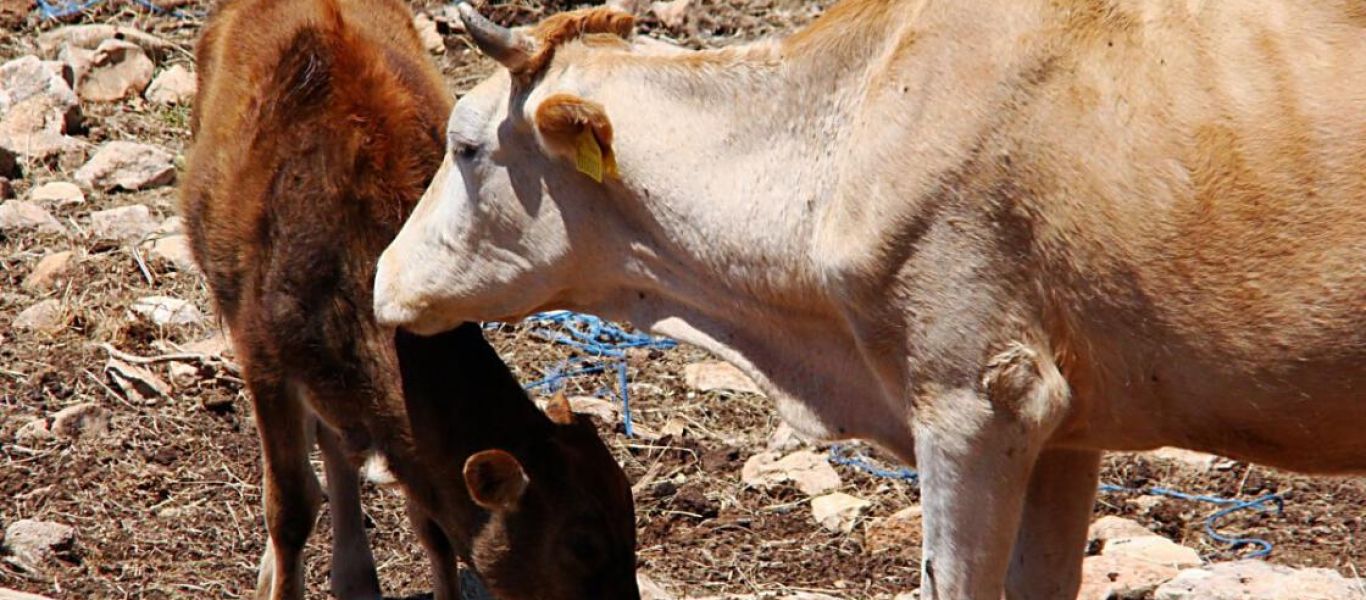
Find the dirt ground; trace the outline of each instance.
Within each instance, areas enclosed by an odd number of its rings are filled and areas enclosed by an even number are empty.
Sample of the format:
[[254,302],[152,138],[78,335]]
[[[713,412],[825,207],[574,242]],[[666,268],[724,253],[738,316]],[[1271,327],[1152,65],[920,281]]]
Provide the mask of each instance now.
[[[161,219],[175,215],[175,189],[165,187],[141,193],[87,193],[88,203],[54,210],[73,233],[0,235],[0,528],[20,519],[52,520],[76,527],[78,541],[54,571],[35,574],[0,556],[0,585],[62,598],[237,598],[251,591],[264,538],[260,508],[260,467],[249,405],[235,373],[220,361],[206,362],[167,399],[134,403],[113,389],[102,371],[109,355],[100,343],[140,357],[164,354],[215,333],[212,317],[200,325],[158,329],[132,316],[127,307],[138,297],[155,294],[183,298],[212,314],[203,278],[157,264],[144,274],[131,247],[92,244],[80,228],[92,211],[135,203],[146,204]],[[813,520],[804,496],[794,488],[750,489],[739,481],[744,460],[763,449],[778,420],[768,401],[754,394],[692,391],[684,382],[683,367],[709,358],[695,347],[632,355],[629,362],[634,423],[655,432],[673,429],[673,435],[627,438],[619,421],[601,422],[601,430],[636,487],[640,569],[682,596],[808,590],[850,598],[886,598],[918,587],[918,534],[909,534],[898,550],[870,553],[862,524],[850,534],[829,533]],[[1284,514],[1239,511],[1220,522],[1221,533],[1264,538],[1276,545],[1268,560],[1289,565],[1328,567],[1353,577],[1366,566],[1366,482],[1360,479],[1311,479],[1235,462],[1204,469],[1147,456],[1115,455],[1107,459],[1102,482],[1129,487],[1163,486],[1187,492],[1248,499],[1275,492],[1286,498]],[[817,15],[827,0],[696,0],[683,25],[671,29],[648,17],[641,30],[694,47],[728,44],[788,30]],[[426,561],[408,530],[396,493],[366,485],[367,514],[386,592],[397,597],[420,597],[429,590]],[[182,153],[188,142],[187,107],[162,108],[137,99],[108,105],[85,105],[85,141],[138,140]],[[1213,505],[1124,493],[1102,493],[1096,512],[1126,516],[1197,550],[1208,560],[1234,559],[1240,554],[1206,536],[1202,526]],[[193,63],[191,49],[208,3],[178,2],[185,18],[149,13],[131,3],[110,0],[72,22],[110,22],[131,25],[173,41],[180,47],[157,67]],[[98,403],[113,415],[107,436],[20,445],[14,435],[25,423],[82,401]],[[571,351],[531,336],[525,327],[503,326],[488,335],[524,382],[539,379]],[[877,520],[919,502],[915,486],[839,465],[845,492],[872,501],[864,520]],[[19,285],[42,255],[65,248],[85,252],[68,286],[38,295]],[[460,35],[449,35],[447,52],[436,57],[458,94],[493,69]],[[9,323],[24,308],[46,297],[60,298],[72,313],[69,326],[50,337],[15,331]],[[21,11],[21,17],[0,19],[0,62],[28,53],[36,32],[60,25]],[[80,159],[30,166],[12,185],[19,199],[38,183],[69,180]],[[314,597],[327,597],[327,527],[314,536],[308,555],[308,581]],[[499,5],[492,13],[504,21],[533,21],[564,6],[533,1]],[[574,378],[569,393],[591,395],[614,387],[610,374]],[[169,362],[148,367],[170,381]],[[417,2],[417,10],[438,9],[437,3]]]

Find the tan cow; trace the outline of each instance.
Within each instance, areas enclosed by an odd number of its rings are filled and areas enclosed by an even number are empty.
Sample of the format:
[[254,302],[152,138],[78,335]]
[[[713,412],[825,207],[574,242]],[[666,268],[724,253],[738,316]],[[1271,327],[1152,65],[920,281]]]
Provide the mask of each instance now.
[[380,260],[375,304],[379,320],[429,334],[468,319],[507,319],[554,307],[596,312],[703,346],[755,376],[794,427],[816,436],[869,438],[919,464],[926,518],[923,597],[936,599],[1067,598],[1074,596],[1101,451],[1181,446],[1312,473],[1366,471],[1366,54],[1366,4],[1354,1],[1191,2],[1172,0],[847,0],[792,37],[721,50],[660,54],[631,46],[628,21],[600,12],[562,14],[529,31],[505,31],[463,8],[469,32],[505,68],[460,101],[449,119],[447,159],[414,214]]
[[357,467],[362,457],[383,457],[404,491],[413,528],[433,566],[434,600],[460,599],[456,560],[463,559],[501,600],[640,600],[635,577],[633,506],[628,481],[591,424],[573,415],[562,399],[543,415],[472,323],[428,339],[379,327],[370,305],[376,260],[416,203],[442,159],[442,124],[451,106],[443,83],[412,27],[412,11],[400,0],[230,0],[219,4],[196,49],[200,80],[193,113],[195,143],[182,189],[182,204],[197,263],[201,266],[243,365],[262,445],[264,518],[269,538],[258,575],[256,599],[288,600],[304,598],[304,550],[323,497],[309,458],[315,427],[325,466],[333,531],[331,592],[341,600],[380,599],[380,587],[363,523]]

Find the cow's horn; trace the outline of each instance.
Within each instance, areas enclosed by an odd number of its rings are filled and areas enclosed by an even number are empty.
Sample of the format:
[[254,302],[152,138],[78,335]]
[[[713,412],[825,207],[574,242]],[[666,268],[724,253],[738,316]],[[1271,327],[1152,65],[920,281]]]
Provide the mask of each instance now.
[[460,2],[457,7],[466,30],[473,39],[481,52],[499,62],[511,71],[515,71],[526,62],[530,55],[531,44],[524,34],[496,24],[482,15],[467,2]]

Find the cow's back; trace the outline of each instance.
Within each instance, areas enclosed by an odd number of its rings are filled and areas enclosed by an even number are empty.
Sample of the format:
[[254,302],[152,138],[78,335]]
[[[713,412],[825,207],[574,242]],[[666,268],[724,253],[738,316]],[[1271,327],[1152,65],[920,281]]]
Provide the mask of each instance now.
[[[332,308],[338,296],[364,302],[344,318],[368,319],[369,286],[374,259],[397,230],[441,160],[444,121],[450,106],[449,95],[412,29],[409,10],[398,1],[322,0],[283,3],[275,0],[240,0],[226,3],[208,26],[198,48],[200,83],[192,121],[195,140],[182,199],[195,254],[206,273],[221,311],[232,325],[241,306],[269,306],[280,314],[265,315],[265,323],[287,324],[320,307]],[[315,322],[318,336],[330,325]],[[245,299],[250,294],[279,297]]]

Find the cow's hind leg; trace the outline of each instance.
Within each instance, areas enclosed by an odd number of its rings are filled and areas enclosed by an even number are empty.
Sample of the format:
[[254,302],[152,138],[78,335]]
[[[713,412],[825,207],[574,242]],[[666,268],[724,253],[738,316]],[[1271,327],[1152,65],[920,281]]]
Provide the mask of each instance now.
[[1030,479],[1021,526],[1016,540],[1007,580],[1007,597],[1011,600],[1046,600],[1074,598],[1078,592],[1087,531],[1097,488],[1101,453],[1097,451],[1050,449],[1040,455]]
[[281,381],[251,377],[252,369],[248,366],[249,382],[256,413],[256,421],[263,452],[263,495],[265,519],[269,537],[258,577],[257,598],[265,600],[298,600],[304,597],[302,554],[305,543],[312,530],[321,502],[321,489],[307,457],[313,442],[311,417],[300,398]]
[[332,523],[331,589],[333,596],[341,600],[376,600],[381,597],[374,559],[364,528],[364,518],[361,505],[360,482],[357,470],[348,457],[336,432],[320,421],[317,427],[318,443],[323,455],[327,482],[329,507]]
[[443,529],[409,498],[407,509],[410,522],[429,559],[432,571],[433,591],[433,600],[460,600],[461,596],[460,583],[456,561],[457,557],[456,553]]

